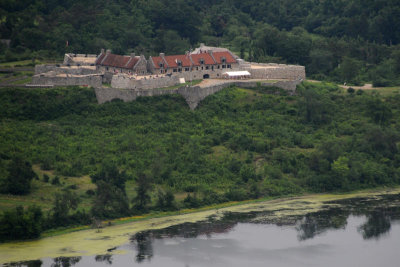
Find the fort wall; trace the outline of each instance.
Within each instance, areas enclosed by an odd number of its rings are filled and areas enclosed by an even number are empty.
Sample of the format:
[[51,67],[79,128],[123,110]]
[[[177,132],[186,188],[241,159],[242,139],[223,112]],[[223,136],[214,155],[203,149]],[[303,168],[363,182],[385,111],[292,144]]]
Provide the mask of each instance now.
[[167,87],[177,85],[179,82],[179,76],[174,76],[168,77],[170,76],[156,77],[149,78],[143,79],[145,78],[136,79],[135,77],[124,75],[113,75],[111,82],[111,87],[121,89],[127,89],[144,90]]
[[102,85],[102,76],[100,75],[91,75],[71,76],[67,75],[63,76],[48,76],[41,74],[43,75],[36,75],[32,77],[32,84],[35,85],[46,85],[63,86],[67,86],[86,85],[94,87],[101,87]]
[[251,68],[244,68],[250,72],[252,79],[286,79],[290,80],[305,79],[306,77],[305,67],[303,66],[292,65],[274,64],[269,64],[251,63]]
[[97,74],[100,72],[93,67],[86,66],[88,67],[71,67],[52,64],[45,64],[43,65],[36,65],[35,68],[35,74],[41,74],[50,72],[54,72],[56,75],[61,74],[82,75]]
[[133,101],[140,96],[156,96],[170,94],[179,94],[183,96],[191,109],[195,109],[202,100],[208,96],[220,91],[223,89],[233,85],[244,88],[254,88],[260,85],[262,86],[277,87],[294,92],[297,85],[302,81],[298,80],[292,81],[280,81],[273,83],[263,83],[240,81],[228,81],[219,84],[206,87],[195,86],[191,87],[187,86],[182,86],[177,89],[173,89],[169,90],[165,89],[156,89],[138,90],[132,89],[110,88],[95,88],[96,96],[99,104],[111,101],[114,99],[119,99],[125,102]]

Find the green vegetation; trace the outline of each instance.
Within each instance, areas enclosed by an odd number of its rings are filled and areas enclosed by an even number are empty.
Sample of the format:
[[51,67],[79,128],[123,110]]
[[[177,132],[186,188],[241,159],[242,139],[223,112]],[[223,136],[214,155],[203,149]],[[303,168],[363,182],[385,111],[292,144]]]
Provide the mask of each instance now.
[[[125,103],[118,101],[97,105],[93,90],[88,88],[26,89],[10,88],[0,89],[0,182],[4,190],[15,177],[27,177],[16,180],[23,184],[20,189],[30,186],[25,196],[9,195],[6,190],[0,196],[0,209],[6,211],[0,218],[1,224],[8,225],[19,216],[29,219],[33,213],[26,208],[35,203],[42,212],[40,230],[69,225],[90,224],[92,219],[114,218],[156,211],[171,211],[182,208],[194,208],[231,201],[300,194],[306,192],[346,191],[400,183],[400,127],[399,88],[386,89],[384,97],[374,90],[349,92],[331,84],[305,82],[298,86],[297,96],[290,96],[280,89],[258,87],[253,90],[231,87],[205,99],[195,111],[189,110],[183,98],[177,95],[147,98],[138,98],[136,102]],[[25,166],[26,171],[18,167],[22,175],[14,173],[15,166]],[[22,236],[8,236],[3,234],[3,239],[18,238]],[[32,176],[32,168],[38,178]],[[17,209],[18,204],[26,207]],[[7,191],[13,195],[19,192]],[[25,235],[29,239],[35,235]]]
[[[201,42],[214,46],[226,46],[246,60],[264,62],[292,63],[305,65],[309,77],[320,80],[326,80],[357,85],[368,81],[379,87],[400,85],[400,5],[398,0],[349,0],[345,1],[339,0],[223,0],[219,1],[201,0],[133,0],[129,1],[83,0],[54,0],[50,1],[38,0],[17,1],[13,0],[5,0],[0,6],[0,38],[11,40],[9,49],[4,43],[0,43],[0,61],[6,66],[19,66],[34,65],[32,60],[55,59],[60,60],[65,52],[98,54],[101,48],[110,48],[117,54],[141,53],[154,56],[161,52],[169,54],[183,53]],[[8,65],[9,60],[16,62]]]

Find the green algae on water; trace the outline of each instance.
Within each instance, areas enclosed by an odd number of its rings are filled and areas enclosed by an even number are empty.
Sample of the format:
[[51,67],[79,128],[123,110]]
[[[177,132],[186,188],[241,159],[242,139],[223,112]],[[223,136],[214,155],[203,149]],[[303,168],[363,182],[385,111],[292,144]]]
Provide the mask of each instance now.
[[400,194],[400,188],[371,191],[366,191],[348,194],[322,194],[305,196],[236,205],[222,208],[157,218],[152,218],[106,227],[102,229],[90,229],[29,241],[25,241],[11,242],[0,244],[0,264],[12,262],[33,260],[45,258],[87,256],[103,254],[107,253],[109,249],[117,247],[112,254],[120,254],[126,252],[118,249],[118,247],[129,242],[130,237],[137,232],[148,230],[161,229],[178,224],[203,221],[211,217],[215,219],[220,219],[227,212],[241,213],[258,212],[268,212],[269,219],[278,219],[287,216],[298,216],[322,210],[328,207],[332,207],[338,204],[334,201],[356,198],[378,198],[382,195],[395,194]]

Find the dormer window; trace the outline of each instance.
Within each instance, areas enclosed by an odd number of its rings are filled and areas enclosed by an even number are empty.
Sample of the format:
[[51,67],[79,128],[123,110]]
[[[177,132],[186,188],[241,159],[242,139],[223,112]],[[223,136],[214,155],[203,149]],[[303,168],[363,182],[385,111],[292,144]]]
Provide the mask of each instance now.
[[221,61],[224,65],[226,62],[226,58],[225,57],[221,57]]
[[182,64],[182,61],[177,60],[177,62],[176,62],[178,66],[180,66],[181,68]]
[[163,68],[164,66],[164,65],[161,61],[159,64],[160,68]]
[[200,64],[204,64],[204,59],[202,58],[199,60]]

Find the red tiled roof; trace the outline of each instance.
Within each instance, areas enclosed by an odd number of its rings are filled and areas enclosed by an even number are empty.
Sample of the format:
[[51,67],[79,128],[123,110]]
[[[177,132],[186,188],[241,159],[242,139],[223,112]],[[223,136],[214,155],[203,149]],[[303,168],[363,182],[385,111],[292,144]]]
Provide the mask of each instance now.
[[[158,56],[159,57],[153,57],[151,58],[153,62],[156,69],[159,69],[160,67],[160,63],[164,64],[165,65],[165,63],[162,58]],[[167,66],[164,66],[165,69]]]
[[226,59],[226,63],[236,63],[236,61],[234,57],[228,52],[227,51],[225,52],[213,52],[213,55],[215,59],[218,64],[222,64],[222,58],[224,58]]
[[216,64],[214,60],[213,59],[210,54],[206,53],[202,53],[200,54],[191,54],[191,57],[193,61],[195,66],[197,66],[201,65],[200,62],[201,58],[202,60],[203,58],[205,66],[206,65],[212,65]]
[[108,54],[105,59],[102,63],[102,65],[107,66],[115,67],[120,68],[124,68],[124,67],[128,62],[130,58],[129,56],[124,56],[112,54]]
[[130,69],[134,69],[132,68],[136,65],[140,58],[139,56],[136,56],[130,59],[125,67],[125,68]]
[[166,60],[169,67],[174,68],[178,67],[177,61],[178,62],[182,62],[182,67],[189,67],[192,65],[188,55],[172,55],[170,56],[165,56],[165,60]]

